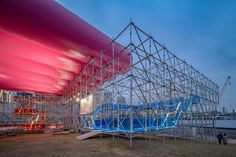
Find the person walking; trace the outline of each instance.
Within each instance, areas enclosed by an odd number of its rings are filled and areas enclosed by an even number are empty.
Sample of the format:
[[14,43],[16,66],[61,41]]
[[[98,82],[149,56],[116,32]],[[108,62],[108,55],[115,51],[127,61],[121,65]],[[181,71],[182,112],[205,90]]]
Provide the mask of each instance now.
[[223,137],[222,133],[219,133],[217,136],[218,141],[219,145],[221,145]]
[[226,145],[227,145],[227,142],[228,138],[225,132],[223,135],[223,144]]

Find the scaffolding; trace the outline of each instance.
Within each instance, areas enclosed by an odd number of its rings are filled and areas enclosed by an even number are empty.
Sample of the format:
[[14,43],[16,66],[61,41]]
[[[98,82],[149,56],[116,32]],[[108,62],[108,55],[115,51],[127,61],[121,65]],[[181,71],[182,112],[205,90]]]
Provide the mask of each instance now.
[[[48,96],[36,94],[35,100],[28,103],[29,111],[39,111],[45,118],[42,123],[44,130],[55,125],[61,125],[65,129],[97,131],[103,133],[115,135],[120,134],[124,135],[130,139],[130,146],[132,146],[133,139],[137,134],[147,136],[157,136],[159,135],[197,139],[208,141],[213,139],[215,133],[213,117],[219,102],[219,89],[218,85],[194,68],[185,61],[179,58],[156,40],[149,34],[143,31],[131,21],[113,40],[108,46],[99,52],[100,57],[91,57],[89,62],[83,68],[80,72],[69,84],[65,89],[63,96]],[[120,58],[124,54],[130,55],[130,64],[128,65]],[[106,56],[106,51],[112,52],[112,57]],[[115,53],[118,47],[123,49],[119,53]],[[24,103],[18,103],[21,107],[25,107]],[[35,124],[35,117],[31,122]],[[20,110],[25,114],[26,110]],[[21,109],[18,106],[17,111]]]
[[39,132],[43,132],[51,129],[62,128],[63,124],[63,119],[65,115],[62,107],[61,98],[57,96],[52,95],[30,94],[18,92],[5,91],[1,90],[0,108],[1,106],[0,115],[1,120],[0,123],[0,132],[1,136],[2,136],[20,133]]
[[[91,58],[91,60],[69,86],[66,90],[64,97],[65,100],[74,99],[80,104],[80,129],[100,130],[105,133],[116,134],[124,134],[130,138],[130,145],[132,145],[132,139],[136,133],[142,133],[147,135],[160,134],[171,136],[175,136],[193,139],[207,140],[213,140],[215,132],[214,126],[213,115],[219,102],[219,89],[218,85],[194,68],[185,61],[179,58],[162,44],[155,40],[151,35],[146,33],[138,27],[131,21],[126,28],[117,36],[109,46],[100,52],[100,59],[96,58]],[[130,65],[128,71],[120,71],[124,65],[119,56],[124,53],[128,53],[130,57]],[[114,43],[123,45],[123,49],[118,56],[114,54],[116,48]],[[110,51],[114,52],[112,57],[105,56],[105,51]],[[92,102],[87,103],[90,96],[94,97]],[[189,101],[194,97],[195,101]],[[156,104],[164,104],[159,106]]]

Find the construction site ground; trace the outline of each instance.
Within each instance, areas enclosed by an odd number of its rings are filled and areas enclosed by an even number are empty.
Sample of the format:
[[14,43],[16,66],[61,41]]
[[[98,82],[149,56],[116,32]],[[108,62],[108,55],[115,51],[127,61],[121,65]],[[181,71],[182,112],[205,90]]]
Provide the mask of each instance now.
[[211,143],[206,143],[194,141],[179,139],[175,140],[171,139],[167,139],[164,141],[161,137],[154,140],[149,141],[148,139],[133,139],[133,146],[132,151],[129,147],[129,140],[124,138],[115,137],[114,140],[110,137],[105,137],[103,138],[97,137],[81,141],[80,141],[75,138],[79,134],[64,134],[60,135],[38,134],[27,134],[23,135],[18,135],[10,137],[6,137],[0,138],[0,157],[118,157],[122,156],[135,157],[147,156],[154,157],[156,156],[161,157],[185,157],[198,157],[202,156],[211,157],[236,157],[236,144],[230,144],[225,146],[219,145],[215,142]]

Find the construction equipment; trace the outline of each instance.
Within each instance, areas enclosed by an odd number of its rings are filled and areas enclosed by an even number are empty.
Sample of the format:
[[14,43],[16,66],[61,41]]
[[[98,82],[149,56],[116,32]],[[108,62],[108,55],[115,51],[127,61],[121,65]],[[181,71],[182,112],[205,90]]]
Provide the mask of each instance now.
[[226,81],[225,81],[223,86],[220,92],[219,99],[219,104],[220,104],[223,96],[227,87],[227,86],[231,84],[231,76],[229,75],[226,79]]

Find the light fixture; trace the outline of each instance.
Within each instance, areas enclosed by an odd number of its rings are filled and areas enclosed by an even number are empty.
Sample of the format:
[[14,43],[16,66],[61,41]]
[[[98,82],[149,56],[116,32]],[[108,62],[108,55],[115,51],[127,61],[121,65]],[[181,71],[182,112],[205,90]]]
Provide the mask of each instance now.
[[82,100],[81,98],[81,103],[85,103],[85,105],[88,101],[87,98],[83,98]]
[[7,78],[7,75],[3,74],[0,73],[0,78]]
[[61,57],[57,57],[59,61],[61,61],[64,65],[64,67],[61,67],[65,70],[70,71],[74,71],[78,70],[78,66],[77,63],[76,63],[70,59],[69,58]]
[[81,53],[75,50],[70,50],[69,52],[71,56],[72,57],[77,59],[81,59],[79,60],[84,59],[87,58]]
[[79,102],[81,100],[78,98],[76,98],[76,102]]
[[39,116],[38,114],[35,121],[37,122],[39,120]]

